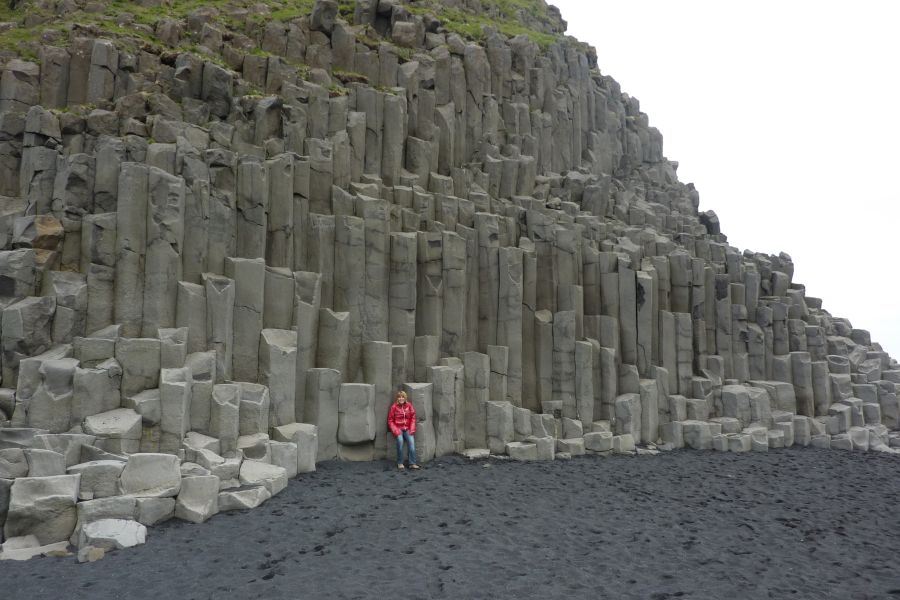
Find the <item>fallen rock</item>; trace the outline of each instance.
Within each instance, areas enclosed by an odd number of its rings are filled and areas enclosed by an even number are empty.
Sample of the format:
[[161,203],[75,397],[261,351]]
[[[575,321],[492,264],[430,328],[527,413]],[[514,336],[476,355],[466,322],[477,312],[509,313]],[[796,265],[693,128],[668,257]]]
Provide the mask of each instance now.
[[175,512],[175,517],[194,523],[202,523],[219,512],[218,502],[219,488],[219,478],[212,475],[205,476],[193,476],[183,478],[181,489],[176,499]]
[[122,493],[138,497],[170,497],[177,496],[180,490],[181,484],[180,462],[177,456],[168,454],[148,453],[140,453],[130,455],[120,478],[120,489]]
[[256,508],[273,496],[265,486],[252,486],[247,488],[231,489],[219,492],[218,501],[219,511],[239,510]]
[[284,468],[254,460],[244,460],[241,466],[240,473],[240,483],[243,485],[263,485],[274,497],[287,486],[287,474]]
[[4,535],[8,538],[31,535],[35,536],[41,545],[51,544],[68,540],[74,530],[77,519],[76,504],[78,496],[80,475],[61,475],[48,477],[26,477],[17,479],[13,482],[10,493],[9,509],[4,527]]
[[146,542],[147,530],[146,526],[133,520],[115,519],[101,519],[82,526],[78,542],[79,549],[89,546],[103,549],[107,551],[132,547]]

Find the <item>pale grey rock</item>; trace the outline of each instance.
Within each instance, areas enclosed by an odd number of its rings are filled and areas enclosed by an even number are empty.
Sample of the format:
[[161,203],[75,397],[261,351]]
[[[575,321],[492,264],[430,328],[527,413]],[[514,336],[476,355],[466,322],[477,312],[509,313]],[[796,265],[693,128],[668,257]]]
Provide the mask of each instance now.
[[73,389],[71,423],[75,425],[81,423],[86,417],[113,410],[119,407],[121,403],[121,388],[122,370],[119,362],[112,357],[91,368],[76,368],[73,378]]
[[160,328],[158,332],[160,343],[160,364],[162,369],[176,369],[184,367],[188,351],[187,347],[188,327],[181,327],[179,328]]
[[146,542],[147,530],[146,526],[133,520],[117,519],[100,519],[86,524],[82,527],[79,535],[78,544],[80,548],[91,546],[108,550],[117,550],[132,547]]
[[237,439],[240,434],[240,408],[241,388],[236,384],[216,384],[213,388],[212,401],[210,407],[209,435],[219,439],[222,453],[229,453],[236,449]]
[[290,442],[296,444],[298,458],[297,473],[315,472],[316,457],[318,448],[318,435],[316,426],[304,423],[291,423],[273,428],[273,440],[281,442]]
[[668,445],[673,449],[679,449],[684,447],[683,421],[672,421],[662,425],[660,429],[661,438],[664,444]]
[[[252,258],[227,258],[225,262],[225,275],[234,280],[234,302],[232,322],[233,326],[232,366],[228,372],[235,381],[256,382],[258,378],[259,347],[263,321],[265,274],[265,261],[251,253]],[[206,293],[209,299],[209,286]]]
[[253,460],[244,460],[241,466],[240,473],[240,484],[251,486],[261,485],[265,487],[271,495],[275,495],[281,492],[287,485],[287,475],[285,469],[281,467]]
[[513,408],[511,403],[504,401],[488,401],[485,406],[486,412],[486,428],[488,447],[493,454],[501,454],[505,451],[506,445],[514,439]]
[[374,441],[376,425],[375,418],[375,386],[368,384],[357,384],[345,383],[340,386],[338,409],[338,424],[337,439],[340,444],[354,445]]
[[[185,436],[183,443],[184,449],[199,450],[206,450],[218,455],[221,451],[221,445],[218,439],[194,431],[190,431]],[[185,458],[188,458],[187,453]]]
[[608,452],[612,450],[612,441],[613,435],[611,432],[603,431],[586,432],[583,437],[585,449],[592,452]]
[[560,439],[556,440],[557,448],[557,452],[567,454],[572,457],[585,455],[585,444],[583,438],[573,438],[571,439]]
[[259,341],[259,383],[267,387],[269,391],[270,408],[269,417],[269,426],[274,427],[295,422],[297,342],[297,332],[289,330],[275,329],[262,329]]
[[[374,386],[374,421],[375,425],[374,454],[375,459],[386,457],[390,438],[386,424],[390,406],[393,400],[392,395],[393,390],[392,379],[392,346],[389,342],[374,341],[363,344],[361,361],[364,382]],[[435,395],[434,400],[436,414],[439,406],[447,410],[447,403],[441,404]]]
[[630,434],[636,443],[641,440],[641,419],[642,407],[640,394],[634,393],[619,395],[615,401],[615,431],[616,435]]
[[181,488],[176,499],[175,512],[175,517],[194,523],[202,523],[219,512],[218,504],[219,488],[219,478],[213,475],[193,476],[182,478]]
[[79,475],[60,475],[49,477],[23,477],[15,480],[10,488],[9,504],[4,527],[4,537],[8,539],[21,536],[33,535],[41,545],[51,544],[68,540],[74,530],[77,518],[76,505],[79,487]]
[[122,493],[140,498],[144,497],[161,498],[177,496],[181,486],[180,462],[177,456],[169,454],[151,453],[137,453],[129,456],[125,467],[120,476],[120,489]]
[[26,424],[31,427],[43,429],[50,433],[62,433],[68,431],[72,425],[73,380],[77,363],[73,358],[53,358],[54,354],[58,356],[69,353],[53,353],[51,350],[46,359],[39,357],[23,360],[19,368],[20,378],[17,388],[16,397],[17,403],[24,405],[26,413]]
[[84,525],[103,519],[111,519],[134,520],[137,503],[135,498],[123,496],[115,496],[89,500],[84,500],[77,503],[77,524],[71,540],[76,543]]
[[101,460],[77,464],[68,468],[66,473],[80,475],[79,500],[90,500],[110,497],[119,495],[119,477],[125,466],[124,462],[111,460]]
[[619,454],[631,454],[635,452],[636,448],[634,439],[631,434],[624,434],[618,435],[612,437],[613,442],[612,447],[614,453]]
[[232,510],[243,510],[255,508],[261,505],[273,496],[265,486],[259,485],[243,488],[230,490],[226,490],[219,492],[218,503],[219,511],[222,512]]
[[28,477],[43,477],[61,475],[66,474],[65,456],[59,453],[53,451],[33,448],[26,448],[24,452],[28,468]]
[[121,165],[118,182],[118,197],[116,209],[115,311],[114,321],[123,325],[123,334],[131,337],[140,335],[143,309],[145,279],[144,274],[144,266],[147,243],[147,229],[149,168],[145,165],[127,161]]
[[486,411],[485,404],[489,398],[490,361],[488,355],[475,352],[467,352],[464,356],[465,398],[463,409],[465,428],[464,434],[465,446],[469,448],[484,448],[487,444],[486,421]]
[[317,426],[317,438],[318,446],[316,454],[316,462],[337,458],[337,435],[339,415],[340,372],[334,369],[316,368],[308,370],[306,381],[306,403],[305,418],[307,422]]
[[417,456],[420,462],[429,462],[435,457],[436,441],[434,425],[432,387],[432,383],[404,383],[402,389],[408,393],[408,400],[415,407],[417,425],[415,437]]
[[145,390],[159,387],[160,363],[160,343],[158,339],[148,338],[130,338],[122,337],[116,341],[116,360],[122,368],[121,395],[125,397],[133,396]]
[[268,388],[262,385],[252,383],[240,382],[240,409],[239,413],[240,425],[239,429],[240,435],[249,435],[267,432],[269,427],[270,398]]
[[136,497],[135,521],[149,527],[166,521],[174,516],[174,512],[176,500],[172,497]]
[[204,274],[203,278],[206,295],[206,343],[208,348],[216,352],[216,383],[220,383],[231,379],[234,341],[234,332],[233,328],[234,318],[235,284],[233,279],[212,274]]
[[133,453],[139,451],[142,432],[142,416],[130,408],[121,408],[84,418],[83,432],[96,438],[95,445],[109,452],[118,453]]
[[689,420],[682,422],[682,427],[685,446],[697,450],[711,449],[712,437],[708,423],[700,421]]
[[5,448],[0,450],[0,479],[15,479],[19,477],[26,477],[28,474],[28,463],[25,455],[25,451],[21,448]]
[[11,537],[0,546],[0,560],[13,560],[24,561],[42,555],[66,555],[68,552],[68,540],[50,544],[42,545],[34,535]]
[[337,371],[344,377],[349,379],[348,362],[350,326],[350,312],[335,312],[329,309],[323,309],[319,312],[317,340],[318,344],[316,363],[320,368],[325,368]]
[[212,399],[216,378],[216,355],[214,351],[190,353],[185,359],[185,367],[191,371],[190,429],[196,431],[209,431],[212,406]]
[[509,442],[506,446],[505,452],[512,460],[529,461],[534,461],[538,459],[537,446],[535,443],[519,442]]
[[291,442],[268,441],[268,447],[271,464],[284,468],[288,478],[294,478],[298,473],[299,455],[297,445]]
[[17,369],[21,360],[28,357],[38,355],[50,349],[52,344],[52,325],[56,304],[54,297],[28,297],[5,307],[2,311],[2,319],[0,319],[0,358],[2,358],[2,378],[6,386],[15,386],[18,374]]
[[269,443],[269,436],[264,433],[254,433],[240,436],[237,442],[237,449],[245,458],[271,464],[271,457]]
[[192,383],[192,375],[189,368],[173,368],[160,370],[159,392],[160,402],[160,450],[164,452],[173,452],[178,450],[181,446],[184,436],[191,428],[190,414]]

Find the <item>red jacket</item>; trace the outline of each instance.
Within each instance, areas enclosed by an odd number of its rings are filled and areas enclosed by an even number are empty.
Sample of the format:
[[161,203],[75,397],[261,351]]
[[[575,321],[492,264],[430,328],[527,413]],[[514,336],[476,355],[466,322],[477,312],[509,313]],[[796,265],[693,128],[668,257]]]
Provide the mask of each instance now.
[[416,412],[411,402],[408,401],[402,404],[396,402],[391,405],[388,417],[388,425],[390,430],[394,437],[400,436],[401,430],[406,429],[412,436],[416,431]]

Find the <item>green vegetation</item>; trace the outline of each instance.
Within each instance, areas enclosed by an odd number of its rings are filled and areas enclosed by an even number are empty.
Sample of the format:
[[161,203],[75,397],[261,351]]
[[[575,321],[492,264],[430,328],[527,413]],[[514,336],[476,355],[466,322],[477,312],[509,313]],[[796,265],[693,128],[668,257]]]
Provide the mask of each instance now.
[[490,26],[496,28],[501,33],[510,37],[524,35],[544,49],[561,39],[561,34],[553,34],[528,27],[528,21],[550,24],[547,8],[542,0],[483,0],[484,15],[468,12],[458,9],[445,7],[435,2],[411,4],[407,6],[411,13],[423,15],[430,14],[438,18],[445,29],[472,41],[484,41],[483,27]]
[[[198,9],[216,9],[219,13],[215,20],[230,30],[253,36],[265,22],[276,21],[287,22],[311,13],[316,0],[286,0],[265,2],[272,12],[259,14],[253,10],[257,0],[173,0],[170,6],[146,7],[128,0],[110,0],[103,13],[78,12],[70,15],[53,14],[36,8],[30,2],[11,10],[5,0],[0,0],[0,22],[14,24],[5,30],[0,27],[0,52],[13,53],[28,59],[36,59],[42,45],[68,45],[72,32],[101,37],[116,38],[121,46],[135,51],[140,49],[162,54],[168,50],[154,34],[154,27],[160,20],[168,18],[183,19]],[[447,8],[437,0],[419,0],[405,6],[413,14],[436,16],[447,31],[456,33],[468,40],[483,41],[485,28],[490,27],[509,37],[524,35],[544,49],[561,40],[564,34],[555,31],[559,26],[543,0],[482,0],[482,13],[478,14],[455,8]],[[345,19],[352,22],[356,0],[339,0],[339,13]],[[203,58],[222,63],[221,56],[208,56],[189,40],[184,40],[179,49],[200,54]],[[384,42],[368,29],[358,35],[358,41],[373,48]],[[411,60],[414,53],[411,49],[396,48],[401,62]],[[267,55],[258,48],[251,53]]]

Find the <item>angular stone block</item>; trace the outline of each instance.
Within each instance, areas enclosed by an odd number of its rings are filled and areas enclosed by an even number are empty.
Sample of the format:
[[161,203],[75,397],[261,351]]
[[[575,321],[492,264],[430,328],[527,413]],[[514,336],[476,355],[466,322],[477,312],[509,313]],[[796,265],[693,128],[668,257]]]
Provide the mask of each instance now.
[[699,421],[689,420],[682,422],[682,427],[685,446],[693,449],[702,450],[711,449],[712,437],[708,423]]
[[122,408],[86,417],[83,424],[83,432],[96,437],[95,445],[100,448],[113,453],[134,453],[139,450],[142,431],[142,416],[132,409]]
[[291,330],[271,329],[263,329],[259,341],[259,356],[260,362],[259,383],[266,386],[269,390],[270,408],[269,423],[272,427],[295,422],[295,416],[297,345],[297,333]]
[[269,492],[273,496],[281,492],[287,485],[288,480],[285,469],[281,467],[254,460],[246,460],[241,464],[240,475],[240,484],[248,486],[264,486]]
[[7,538],[30,535],[35,536],[40,544],[44,545],[68,540],[75,528],[77,516],[76,506],[79,488],[79,475],[61,475],[50,477],[20,478],[15,480],[10,488],[9,505],[3,534]]
[[376,424],[375,419],[375,389],[373,385],[367,384],[345,384],[340,385],[337,439],[339,443],[349,445],[361,444],[374,441]]
[[82,548],[90,546],[107,550],[117,550],[131,547],[145,543],[147,534],[146,526],[133,520],[117,519],[102,519],[85,524],[81,529],[78,540],[78,547]]
[[273,439],[277,441],[294,443],[297,447],[298,460],[297,473],[315,472],[316,457],[318,448],[317,429],[315,425],[300,423],[292,423],[273,428]]
[[120,476],[120,488],[122,493],[138,497],[146,497],[161,498],[178,496],[181,486],[181,480],[180,465],[178,457],[170,454],[148,453],[138,453],[129,456],[125,467]]
[[183,477],[181,487],[176,499],[175,510],[175,517],[194,523],[203,523],[218,512],[219,478],[213,475],[201,476]]
[[266,501],[271,498],[272,495],[266,487],[262,485],[246,488],[231,490],[226,490],[219,492],[218,503],[219,512],[234,510],[243,510],[255,508],[261,505]]
[[125,466],[125,462],[110,460],[98,460],[74,465],[68,468],[67,473],[80,475],[79,499],[88,500],[111,497],[119,495],[119,477]]

